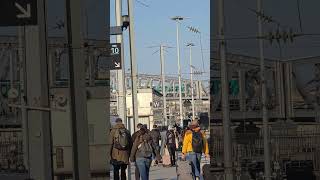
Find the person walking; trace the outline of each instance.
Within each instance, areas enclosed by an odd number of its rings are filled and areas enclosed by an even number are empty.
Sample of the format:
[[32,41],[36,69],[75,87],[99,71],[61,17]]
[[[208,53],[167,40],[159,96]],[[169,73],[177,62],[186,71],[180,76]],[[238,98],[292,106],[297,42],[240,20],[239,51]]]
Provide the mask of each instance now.
[[166,138],[167,131],[167,127],[162,127],[162,129],[160,133],[161,138],[161,142],[160,155],[163,156],[165,152],[166,142],[167,136]]
[[[153,140],[156,150],[157,151],[160,153],[160,145],[159,143],[161,134],[160,136],[160,130],[159,130],[157,125],[153,125],[153,129],[151,130],[150,134]],[[160,162],[157,161],[155,156],[153,156],[153,160],[155,165],[156,165]]]
[[176,155],[176,137],[175,133],[173,129],[170,129],[167,133],[167,140],[166,145],[168,149],[170,157],[170,163],[172,167],[176,165],[176,158],[175,153]]
[[142,180],[149,180],[149,173],[153,155],[156,156],[157,160],[160,162],[161,158],[158,152],[155,148],[154,143],[150,134],[147,130],[145,126],[142,126],[140,130],[139,136],[137,136],[133,144],[133,146],[131,150],[130,159],[131,162],[135,162],[136,166],[137,166]]
[[[132,139],[130,133],[125,127],[123,123],[121,118],[117,118],[116,120],[116,124],[114,126],[111,130],[110,134],[112,138],[112,146],[110,154],[111,154],[111,163],[113,166],[114,176],[114,180],[120,180],[120,176],[122,180],[126,180],[126,170],[129,163],[129,158],[131,150],[132,144]],[[121,171],[121,176],[119,173],[120,169]]]
[[[138,123],[137,126],[137,130],[134,134],[133,132],[132,139],[132,140],[134,143],[136,139],[139,135],[140,137],[141,131],[140,130],[143,125],[144,124]],[[135,166],[135,179],[138,179],[136,180],[140,179],[140,174],[137,166]]]
[[132,139],[134,143],[136,137],[137,137],[140,132],[139,130],[140,130],[143,125],[144,124],[138,123],[137,126],[137,131],[132,134]]
[[210,159],[208,145],[205,134],[201,132],[198,121],[194,120],[195,121],[192,121],[189,127],[191,129],[186,131],[183,140],[182,155],[182,159],[185,159],[191,162],[192,172],[195,180],[199,180],[200,178],[200,165],[202,153],[204,153],[208,159],[209,157]]

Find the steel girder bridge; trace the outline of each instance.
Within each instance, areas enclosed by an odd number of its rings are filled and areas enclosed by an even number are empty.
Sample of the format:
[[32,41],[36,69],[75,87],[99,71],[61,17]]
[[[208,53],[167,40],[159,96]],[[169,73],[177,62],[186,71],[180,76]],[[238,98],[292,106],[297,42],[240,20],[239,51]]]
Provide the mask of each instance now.
[[[160,75],[146,74],[139,74],[138,77],[138,89],[143,89],[152,88],[156,90],[161,93],[162,91],[162,82],[161,77]],[[166,96],[168,101],[175,101],[179,100],[179,90],[178,77],[170,76],[166,76],[165,81],[165,86]],[[194,99],[199,100],[209,100],[209,83],[208,79],[207,81],[193,80],[194,86]],[[185,100],[191,100],[191,83],[190,79],[186,79],[182,78],[181,80],[182,84],[181,91],[182,89],[182,99]],[[115,74],[111,73],[110,79],[111,85],[111,92],[115,93],[117,90],[117,80]],[[131,87],[131,81],[130,74],[126,74],[126,89],[130,91]]]

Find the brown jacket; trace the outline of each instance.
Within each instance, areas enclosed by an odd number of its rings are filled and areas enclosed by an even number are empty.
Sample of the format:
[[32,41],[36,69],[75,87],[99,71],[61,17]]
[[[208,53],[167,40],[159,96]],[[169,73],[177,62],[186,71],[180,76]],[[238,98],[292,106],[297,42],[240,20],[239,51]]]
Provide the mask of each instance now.
[[139,133],[137,135],[134,142],[131,150],[130,157],[131,162],[135,162],[136,158],[140,157],[139,151],[138,150],[138,146],[144,141],[148,141],[152,147],[153,149],[153,153],[157,158],[159,161],[161,158],[159,152],[160,151],[157,151],[152,139],[150,133],[146,132],[145,134]]
[[125,129],[125,128],[124,124],[116,124],[112,129],[110,133],[110,134],[112,138],[112,142],[111,157],[111,163],[129,164],[129,159],[132,145],[132,141],[130,133],[127,129],[127,131],[129,139],[129,149],[127,150],[121,150],[117,149],[114,147],[114,143],[115,137],[117,130],[121,129]]

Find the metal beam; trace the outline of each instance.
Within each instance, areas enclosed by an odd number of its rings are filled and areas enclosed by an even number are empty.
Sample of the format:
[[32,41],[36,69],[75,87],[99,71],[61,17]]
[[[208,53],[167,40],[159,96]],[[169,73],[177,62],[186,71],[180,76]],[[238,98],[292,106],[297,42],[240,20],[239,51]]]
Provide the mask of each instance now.
[[[122,26],[112,26],[114,27],[110,27],[110,35],[122,35],[123,31],[122,33]],[[116,25],[122,25],[120,24],[116,23],[118,24]],[[122,19],[122,16],[119,17]],[[122,20],[121,21],[122,23]]]

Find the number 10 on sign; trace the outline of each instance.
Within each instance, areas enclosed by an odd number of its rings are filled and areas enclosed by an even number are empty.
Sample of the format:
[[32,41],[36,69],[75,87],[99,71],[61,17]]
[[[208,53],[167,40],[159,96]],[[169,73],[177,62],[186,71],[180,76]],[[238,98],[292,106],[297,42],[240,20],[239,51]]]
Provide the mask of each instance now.
[[111,48],[112,54],[119,54],[120,53],[119,48],[116,44],[114,46],[113,44]]

